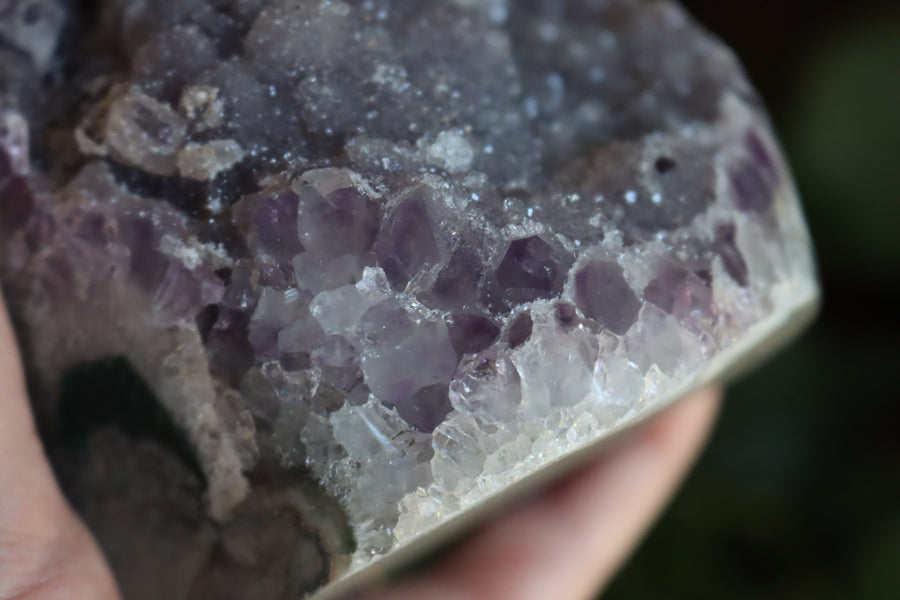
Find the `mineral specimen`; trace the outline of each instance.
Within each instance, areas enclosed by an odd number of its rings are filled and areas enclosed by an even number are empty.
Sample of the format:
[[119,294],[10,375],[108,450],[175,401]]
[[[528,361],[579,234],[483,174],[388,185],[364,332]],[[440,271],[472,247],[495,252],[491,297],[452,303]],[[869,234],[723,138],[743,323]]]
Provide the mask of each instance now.
[[801,327],[817,297],[810,246],[790,178],[757,98],[730,52],[666,0],[98,0],[8,0],[0,3],[0,275],[20,334],[41,431],[65,491],[97,535],[128,599],[296,598],[380,563],[520,481],[649,415]]

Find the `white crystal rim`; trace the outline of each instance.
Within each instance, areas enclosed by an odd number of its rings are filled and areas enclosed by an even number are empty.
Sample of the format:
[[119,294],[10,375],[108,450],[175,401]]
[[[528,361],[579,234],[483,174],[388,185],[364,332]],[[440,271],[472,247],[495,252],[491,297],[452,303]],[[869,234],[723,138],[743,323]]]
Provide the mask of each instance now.
[[820,305],[820,288],[813,277],[792,282],[791,304],[775,311],[748,329],[741,338],[713,359],[694,377],[662,394],[643,410],[631,413],[597,438],[575,447],[554,458],[502,491],[492,494],[441,522],[365,565],[349,571],[311,596],[312,600],[331,600],[362,586],[384,580],[389,572],[408,564],[458,537],[480,520],[485,519],[502,503],[538,488],[577,466],[603,450],[610,441],[629,431],[696,390],[715,382],[727,382],[737,378],[793,340],[814,320]]

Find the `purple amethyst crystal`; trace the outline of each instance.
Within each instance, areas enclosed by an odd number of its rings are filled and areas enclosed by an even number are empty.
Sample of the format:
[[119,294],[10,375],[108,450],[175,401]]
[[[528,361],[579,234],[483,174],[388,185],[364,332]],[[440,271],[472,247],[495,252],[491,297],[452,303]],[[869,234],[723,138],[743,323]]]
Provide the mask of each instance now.
[[[407,335],[393,335],[365,347],[361,359],[362,371],[371,390],[379,399],[388,404],[396,404],[406,401],[422,388],[440,383],[449,384],[451,376],[457,365],[457,355],[451,343],[447,327],[442,321],[437,323],[419,324],[409,328]],[[406,366],[414,365],[415,369]]]
[[444,419],[452,409],[448,394],[449,384],[437,384],[421,388],[407,400],[397,405],[397,410],[400,416],[416,430],[426,433],[431,433]]
[[398,290],[404,289],[414,274],[437,263],[440,257],[424,199],[418,195],[401,202],[387,217],[378,236],[376,250],[380,264],[392,286]]
[[591,261],[579,270],[575,277],[577,305],[584,314],[615,334],[624,334],[637,319],[641,304],[634,292],[625,279],[622,267],[618,263],[596,259]]
[[[35,413],[61,481],[113,564],[125,600],[300,598],[361,569],[573,452],[638,422],[747,353],[751,344],[800,319],[816,297],[811,254],[787,170],[755,97],[732,54],[668,0],[427,0],[155,0],[0,0],[0,277],[33,385]],[[83,427],[100,412],[103,427]]]
[[682,321],[688,319],[693,313],[709,314],[713,306],[713,293],[707,282],[703,281],[700,276],[672,262],[664,262],[659,265],[656,278],[652,280],[644,290],[644,299],[652,303]]
[[321,192],[314,185],[308,184],[302,188],[297,220],[299,227],[299,238],[306,251],[324,258],[333,259],[345,255],[366,255],[373,245],[380,221],[380,209],[374,202],[352,187],[342,187],[326,193]]
[[778,174],[775,168],[774,162],[759,135],[753,131],[749,131],[745,138],[745,147],[746,155],[733,166],[729,172],[730,181],[734,195],[736,206],[743,212],[762,214],[769,210],[774,200],[775,189],[778,183]]
[[749,270],[745,260],[737,246],[735,239],[736,231],[736,227],[732,224],[721,224],[716,227],[715,234],[715,249],[721,258],[728,273],[736,283],[745,288],[748,284]]
[[500,334],[500,328],[488,318],[479,315],[463,314],[455,314],[450,317],[448,328],[451,342],[458,355],[477,353],[490,347]]
[[514,302],[524,302],[541,298],[549,298],[559,295],[565,282],[567,272],[572,262],[572,257],[563,250],[554,247],[539,237],[536,236],[512,241],[504,257],[496,271],[496,277],[500,287],[504,289],[508,299]]
[[277,264],[287,263],[297,254],[303,251],[303,245],[297,234],[299,198],[292,190],[285,188],[275,188],[243,199],[233,207],[233,218],[250,250],[256,257],[270,257]]
[[456,250],[445,267],[440,271],[431,289],[421,294],[420,299],[426,306],[445,310],[477,308],[476,304],[478,300],[478,288],[484,272],[484,267],[476,253],[472,250],[464,247]]

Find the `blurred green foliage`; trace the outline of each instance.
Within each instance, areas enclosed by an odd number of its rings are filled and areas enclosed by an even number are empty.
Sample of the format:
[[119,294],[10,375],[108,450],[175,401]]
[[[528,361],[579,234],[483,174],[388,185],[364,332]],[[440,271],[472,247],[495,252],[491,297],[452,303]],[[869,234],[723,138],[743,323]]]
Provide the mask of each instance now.
[[855,599],[900,600],[900,313],[900,12],[896,3],[860,2],[831,6],[810,2],[788,2],[771,6],[742,0],[728,3],[685,2],[694,13],[735,48],[770,107],[794,169],[817,246],[825,298],[823,313],[813,330],[761,370],[730,389],[718,429],[700,463],[665,515],[605,596],[606,600],[744,599],[805,600]]

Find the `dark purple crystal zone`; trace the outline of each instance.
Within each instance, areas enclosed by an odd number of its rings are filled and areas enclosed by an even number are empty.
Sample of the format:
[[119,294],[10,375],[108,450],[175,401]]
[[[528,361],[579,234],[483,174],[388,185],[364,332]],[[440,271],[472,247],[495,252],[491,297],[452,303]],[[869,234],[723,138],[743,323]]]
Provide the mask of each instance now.
[[[130,282],[150,298],[161,322],[174,323],[196,318],[215,377],[236,388],[252,365],[277,360],[286,372],[319,371],[321,382],[345,395],[356,389],[371,393],[396,410],[413,428],[430,433],[451,409],[447,391],[461,359],[485,351],[499,341],[511,350],[527,342],[532,333],[533,317],[517,307],[532,301],[560,297],[576,258],[550,237],[534,236],[510,240],[492,262],[486,243],[460,221],[438,228],[441,207],[427,192],[414,192],[386,208],[352,185],[337,185],[326,175],[264,190],[237,202],[229,213],[242,245],[231,250],[237,262],[215,272],[203,264],[191,268],[158,249],[164,232],[186,238],[188,229],[169,218],[162,226],[125,203],[93,212],[69,211],[62,223],[36,201],[26,179],[11,172],[7,161],[1,163],[0,232],[6,241],[15,236],[28,241],[32,252],[40,247],[68,248],[85,243],[97,248],[124,247],[128,250]],[[579,264],[574,273],[575,303],[558,302],[555,310],[559,327],[569,327],[582,315],[620,336],[636,322],[642,304],[614,260],[595,259]],[[357,330],[341,336],[326,332],[308,310],[316,294],[358,283],[366,266],[381,266],[393,291],[412,294],[427,307],[447,312],[440,322],[415,323],[394,301],[381,303],[367,312]],[[682,322],[713,311],[708,265],[686,267],[672,260],[662,262],[641,297]],[[771,195],[777,178],[774,164],[758,137],[748,134],[745,156],[739,167],[753,186],[735,183],[735,204],[756,214],[769,210],[763,201],[748,204],[742,192]],[[748,268],[736,244],[736,227],[730,223],[719,223],[709,256],[718,254],[731,278],[747,286]],[[46,282],[64,296],[64,288],[73,288],[71,256],[64,251],[45,261]],[[467,236],[448,235],[447,230],[465,231]]]
[[[492,268],[487,254],[476,251],[477,239],[473,234],[459,242],[435,225],[436,202],[425,192],[413,192],[382,213],[375,203],[353,187],[342,187],[325,193],[317,183],[309,183],[298,193],[286,188],[265,191],[238,202],[232,214],[255,265],[251,270],[235,269],[213,326],[208,326],[207,345],[215,370],[231,382],[241,380],[240,370],[250,368],[252,355],[259,360],[276,360],[295,369],[318,368],[325,382],[344,391],[360,385],[397,411],[412,427],[428,432],[441,422],[450,409],[447,391],[461,357],[489,349],[501,336],[501,325],[516,306],[538,299],[551,299],[561,294],[575,257],[555,243],[538,236],[510,240]],[[341,338],[328,335],[313,321],[303,330],[308,339],[305,348],[294,347],[285,359],[287,331],[309,316],[304,309],[280,307],[288,316],[272,315],[258,303],[267,281],[282,293],[292,288],[314,287],[331,278],[329,272],[344,256],[354,259],[345,279],[295,295],[298,302],[306,306],[318,292],[358,282],[365,264],[381,266],[393,291],[407,293],[410,286],[423,305],[449,313],[442,323],[415,323],[399,305],[386,301],[367,311],[356,332]],[[532,318],[526,311],[510,319],[503,340],[512,349],[524,343],[531,336]],[[573,321],[575,306],[561,307],[561,323]],[[339,354],[362,359],[337,365],[333,359]],[[293,273],[279,285],[268,273]],[[250,272],[258,272],[260,283],[254,286]],[[346,346],[340,353],[336,339]]]
[[[303,287],[306,281],[326,275],[330,265],[343,256],[357,258],[342,284],[357,282],[363,264],[381,265],[393,290],[403,293],[416,277],[415,296],[428,307],[448,311],[446,336],[457,358],[489,348],[499,336],[502,317],[522,303],[560,296],[574,259],[568,252],[539,235],[509,241],[492,269],[486,256],[473,249],[479,244],[470,237],[463,241],[448,239],[446,230],[435,227],[435,203],[425,191],[414,192],[390,207],[383,218],[375,203],[353,188],[343,187],[325,194],[309,183],[299,195],[285,189],[259,194],[238,204],[234,215],[261,272],[268,266],[295,273],[297,279],[284,284]],[[613,261],[594,260],[580,267],[575,276],[577,307],[586,316],[616,334],[624,334],[636,320],[641,303],[626,281],[621,267]],[[690,311],[707,309],[712,299],[708,280],[681,266],[666,264],[644,292],[644,298],[680,319],[686,319]],[[743,285],[747,270],[734,241],[734,226],[721,225],[714,249],[722,258],[730,275]],[[438,381],[411,383],[373,391],[384,401],[399,408],[419,401],[419,389],[449,383],[452,368]],[[213,327],[215,345],[233,337],[235,352],[226,355],[232,365],[246,365],[246,344],[241,338],[246,319],[233,319],[224,327]],[[258,357],[278,358],[278,335],[286,322],[258,326],[251,334]],[[531,318],[526,312],[511,319],[504,338],[510,347],[520,346],[531,334]],[[558,321],[565,326],[576,318],[576,307],[565,303],[558,306]],[[287,362],[293,366],[307,364],[295,352]],[[419,410],[416,427],[439,419],[424,419]],[[316,354],[318,341],[311,341],[308,353]],[[426,368],[431,352],[424,352],[420,358]],[[431,393],[428,405],[446,406],[435,402]]]
[[[150,204],[70,210],[55,214],[31,192],[35,183],[13,172],[4,153],[0,165],[0,233],[6,241],[15,238],[25,253],[48,247],[56,249],[44,259],[39,278],[61,298],[75,289],[73,260],[88,246],[111,253],[112,245],[127,248],[129,281],[151,300],[159,323],[182,323],[195,318],[216,378],[237,388],[250,367],[274,359],[288,372],[318,371],[322,384],[348,395],[353,390],[374,394],[416,429],[430,433],[451,410],[447,392],[460,360],[501,343],[514,350],[531,337],[533,321],[523,304],[560,297],[576,259],[552,237],[540,235],[508,240],[499,253],[457,216],[449,215],[428,189],[421,188],[384,207],[338,172],[312,172],[292,185],[282,184],[243,198],[229,212],[240,243],[231,250],[237,261],[215,272],[202,263],[191,268],[159,248],[164,233],[186,239],[189,226],[164,208],[155,220],[138,214]],[[615,260],[595,259],[580,263],[574,271],[575,303],[557,302],[555,316],[560,327],[570,327],[580,315],[621,336],[637,321],[643,299],[686,324],[697,315],[713,314],[709,263],[687,266],[672,260],[662,261],[639,299]],[[366,266],[381,266],[393,291],[414,296],[427,307],[447,313],[439,322],[414,323],[405,310],[390,302],[375,306],[362,319],[357,331],[339,335],[325,331],[308,309],[318,294],[358,283]],[[744,152],[731,171],[734,202],[738,208],[765,221],[778,179],[776,166],[760,138],[752,132],[745,137]],[[730,277],[741,286],[748,285],[748,267],[737,245],[734,223],[718,223],[707,259],[718,256]],[[655,169],[667,172],[679,168],[663,160]]]
[[459,356],[466,354],[475,354],[490,347],[500,334],[500,328],[492,321],[484,316],[468,314],[458,314],[450,316],[449,327],[450,341]]
[[233,210],[234,220],[244,234],[244,240],[249,250],[257,255],[268,255],[278,262],[289,264],[293,257],[303,251],[303,246],[299,240],[297,227],[299,202],[299,198],[291,189],[280,189],[268,194],[261,194],[239,203]]
[[744,142],[746,157],[733,166],[729,172],[730,183],[734,194],[735,203],[740,211],[760,215],[764,214],[771,208],[774,198],[774,190],[779,182],[778,172],[774,160],[759,135],[752,130],[747,132]]
[[579,307],[585,315],[615,334],[624,334],[637,319],[641,303],[624,278],[624,271],[618,263],[604,260],[592,260],[576,273],[576,300]]
[[[377,205],[354,188],[340,188],[325,194],[309,184],[298,194],[286,187],[248,197],[236,205],[232,217],[249,251],[248,258],[215,273],[202,264],[192,270],[158,249],[162,233],[150,218],[134,216],[137,211],[95,213],[73,211],[59,224],[47,213],[35,209],[26,185],[17,186],[27,201],[2,203],[4,225],[11,229],[44,231],[42,246],[65,247],[81,239],[101,249],[119,245],[128,248],[130,281],[149,297],[166,322],[174,323],[195,317],[210,360],[212,374],[230,386],[238,386],[247,370],[261,361],[278,360],[286,371],[319,370],[323,384],[346,393],[360,386],[396,410],[413,428],[430,433],[451,409],[447,391],[461,358],[484,351],[500,340],[509,348],[519,347],[531,337],[533,321],[527,310],[505,318],[504,314],[527,301],[559,297],[574,259],[568,252],[537,236],[510,241],[493,271],[469,246],[459,246],[441,268],[443,252],[424,198],[412,198],[400,203],[377,228],[380,215]],[[347,284],[358,281],[362,264],[377,263],[393,274],[388,281],[398,291],[404,291],[409,279],[432,266],[437,272],[432,288],[420,295],[425,303],[460,308],[441,322],[416,323],[396,301],[382,302],[363,315],[355,338],[327,334],[308,311],[315,293],[298,287],[311,275],[294,271],[299,263],[314,269],[314,279],[345,255],[355,259]],[[559,326],[569,326],[580,313],[616,334],[624,334],[636,319],[641,303],[626,282],[622,268],[613,261],[593,260],[579,267],[575,275],[576,305],[562,302],[555,305]],[[666,264],[644,293],[645,298],[678,317],[712,300],[707,282],[684,268]],[[726,256],[733,255],[733,228],[720,227],[717,249]],[[477,304],[478,295],[500,294],[493,313],[482,313]],[[739,255],[727,261],[731,271],[740,267]],[[281,273],[277,287],[271,287],[271,272]],[[8,177],[4,189],[9,194],[10,184],[25,180]],[[73,272],[73,265],[59,269],[62,274]],[[297,263],[297,257],[311,257],[315,260]]]
[[708,281],[703,278],[704,273],[699,273],[692,272],[671,261],[664,261],[658,268],[657,277],[651,281],[644,291],[644,299],[652,303],[683,322],[689,319],[693,313],[707,314],[711,313],[713,302],[713,294]]
[[424,200],[418,196],[404,201],[391,212],[382,227],[376,246],[379,262],[393,288],[399,290],[404,290],[411,277],[422,270],[437,264],[440,255]]
[[723,223],[716,226],[714,248],[722,260],[727,272],[736,283],[743,287],[748,285],[749,270],[746,262],[736,244],[736,226],[732,223]]
[[558,296],[562,291],[567,275],[568,270],[574,259],[565,251],[554,247],[538,236],[512,241],[508,250],[496,272],[497,281],[505,293],[506,300],[513,304]]

